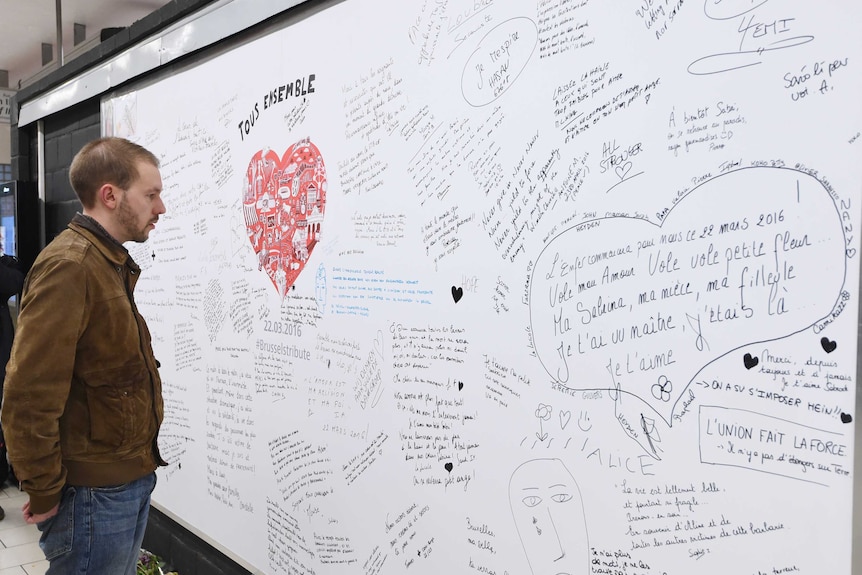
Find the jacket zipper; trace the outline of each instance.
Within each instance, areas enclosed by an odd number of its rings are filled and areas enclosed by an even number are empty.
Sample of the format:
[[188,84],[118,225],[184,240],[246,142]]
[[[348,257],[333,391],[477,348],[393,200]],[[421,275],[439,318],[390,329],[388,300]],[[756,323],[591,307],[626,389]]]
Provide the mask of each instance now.
[[[152,414],[156,424],[156,434],[153,440],[153,454],[158,465],[162,466],[167,464],[161,456],[158,446],[158,415],[156,409],[156,393],[153,375],[153,371],[156,366],[150,364],[150,358],[144,347],[144,333],[141,323],[142,319],[137,309],[131,288],[129,278],[122,273],[123,267],[118,265],[117,270],[128,298],[138,331],[139,337],[139,347],[147,366],[150,379],[152,399]],[[135,270],[130,270],[129,273],[134,274]]]

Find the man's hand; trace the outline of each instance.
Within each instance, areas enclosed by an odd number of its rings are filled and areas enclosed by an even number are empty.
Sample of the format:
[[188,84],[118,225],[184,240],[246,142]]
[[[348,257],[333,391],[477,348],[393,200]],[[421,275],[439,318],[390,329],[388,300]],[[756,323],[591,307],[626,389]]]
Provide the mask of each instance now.
[[54,506],[53,508],[46,512],[41,514],[33,514],[30,510],[30,502],[28,501],[22,506],[22,511],[25,522],[29,524],[35,524],[46,520],[54,516],[58,513],[59,503]]

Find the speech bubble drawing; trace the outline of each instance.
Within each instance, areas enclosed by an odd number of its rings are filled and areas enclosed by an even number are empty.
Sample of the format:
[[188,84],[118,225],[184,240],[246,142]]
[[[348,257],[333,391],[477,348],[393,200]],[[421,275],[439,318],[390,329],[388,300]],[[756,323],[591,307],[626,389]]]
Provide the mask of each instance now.
[[494,28],[485,35],[469,58],[462,74],[462,92],[465,99],[471,106],[478,107],[484,106],[498,99],[515,81],[527,65],[538,42],[538,31],[534,22],[530,18],[518,17],[503,22]]
[[[823,184],[805,172],[784,168],[752,167],[722,174],[695,187],[668,212],[661,226],[643,219],[616,217],[585,221],[559,234],[541,251],[531,274],[529,299],[531,336],[536,355],[556,386],[574,390],[609,390],[612,398],[625,394],[639,398],[626,408],[630,436],[634,438],[641,427],[647,436],[637,438],[642,447],[652,443],[644,415],[650,408],[670,426],[677,401],[703,368],[730,352],[751,344],[782,338],[808,328],[831,313],[843,287],[846,273],[845,237],[835,201]],[[633,415],[630,409],[646,410]]]

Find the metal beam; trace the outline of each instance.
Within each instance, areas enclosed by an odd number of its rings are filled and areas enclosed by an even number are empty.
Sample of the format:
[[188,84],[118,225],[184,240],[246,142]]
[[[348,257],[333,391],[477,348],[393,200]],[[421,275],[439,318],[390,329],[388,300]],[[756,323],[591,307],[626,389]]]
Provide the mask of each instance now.
[[56,30],[57,59],[60,66],[64,64],[63,35],[62,30],[62,0],[55,0]]

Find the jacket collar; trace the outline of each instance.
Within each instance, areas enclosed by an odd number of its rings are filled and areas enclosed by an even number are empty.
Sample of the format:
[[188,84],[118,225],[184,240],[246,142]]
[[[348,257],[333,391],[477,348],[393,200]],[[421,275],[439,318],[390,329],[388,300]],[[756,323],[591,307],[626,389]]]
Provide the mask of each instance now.
[[77,212],[69,224],[68,228],[84,236],[111,262],[116,265],[127,265],[136,272],[141,270],[131,257],[127,249],[104,229],[94,218]]

